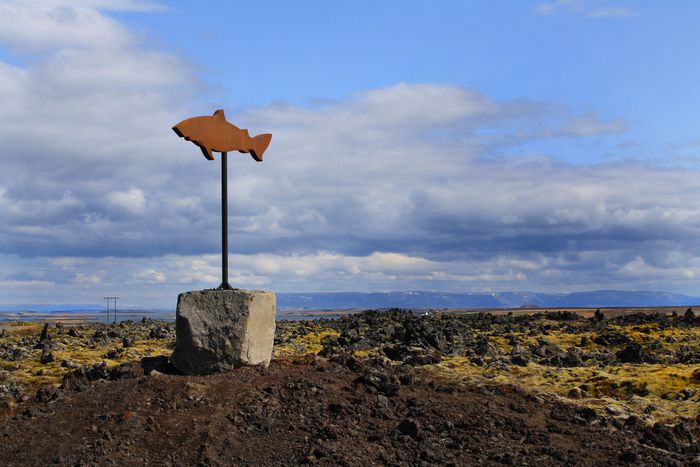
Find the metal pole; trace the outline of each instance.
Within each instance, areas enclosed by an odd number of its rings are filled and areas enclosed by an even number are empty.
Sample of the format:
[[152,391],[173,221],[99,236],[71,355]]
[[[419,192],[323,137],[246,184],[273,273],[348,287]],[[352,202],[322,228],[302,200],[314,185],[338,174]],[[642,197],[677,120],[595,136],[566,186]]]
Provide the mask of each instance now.
[[222,210],[222,282],[218,289],[228,290],[232,289],[231,285],[228,282],[228,231],[227,222],[228,218],[227,197],[227,152],[221,152],[221,160]]

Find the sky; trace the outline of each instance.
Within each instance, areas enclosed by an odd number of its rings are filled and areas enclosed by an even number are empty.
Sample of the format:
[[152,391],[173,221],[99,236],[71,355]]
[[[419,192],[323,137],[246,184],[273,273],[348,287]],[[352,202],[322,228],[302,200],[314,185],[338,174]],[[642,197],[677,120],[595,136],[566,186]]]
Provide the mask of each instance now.
[[502,291],[567,292],[604,289],[670,291],[700,296],[700,62],[698,58],[700,3],[693,1],[536,0],[452,1],[278,1],[0,0],[0,304],[101,303],[104,295],[119,295],[124,305],[174,308],[179,292],[218,286],[220,279],[220,167],[170,130],[181,119],[224,109],[228,120],[254,134],[272,132],[273,140],[261,164],[244,154],[229,155],[230,282],[238,287],[290,292],[427,290],[459,292]]

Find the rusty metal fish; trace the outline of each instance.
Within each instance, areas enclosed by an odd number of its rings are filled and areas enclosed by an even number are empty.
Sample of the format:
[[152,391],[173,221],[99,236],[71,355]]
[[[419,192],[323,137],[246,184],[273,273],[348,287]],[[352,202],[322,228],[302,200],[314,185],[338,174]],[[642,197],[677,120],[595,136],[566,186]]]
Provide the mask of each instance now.
[[263,158],[263,154],[267,148],[272,138],[272,134],[262,134],[252,137],[249,134],[247,129],[241,129],[227,121],[223,110],[219,109],[214,112],[212,116],[202,116],[185,119],[172,127],[176,134],[197,145],[207,159],[214,160],[213,151],[222,152],[237,151],[243,153],[250,153],[255,160],[261,162]]

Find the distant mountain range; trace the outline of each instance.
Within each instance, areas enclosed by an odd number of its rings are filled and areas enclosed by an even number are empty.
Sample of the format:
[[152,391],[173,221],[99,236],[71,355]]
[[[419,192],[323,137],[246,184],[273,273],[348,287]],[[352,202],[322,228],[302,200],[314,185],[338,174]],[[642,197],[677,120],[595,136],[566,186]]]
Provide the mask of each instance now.
[[595,291],[554,294],[522,292],[476,293],[450,293],[411,291],[407,292],[372,293],[344,292],[322,293],[277,293],[278,308],[291,310],[378,308],[398,307],[403,308],[516,308],[524,306],[559,308],[589,307],[635,307],[658,306],[689,306],[700,305],[700,297],[665,292],[600,290]]
[[[527,292],[469,293],[451,293],[418,291],[375,293],[347,292],[313,293],[277,293],[278,310],[330,310],[386,308],[394,307],[416,309],[469,308],[516,308],[526,306],[548,308],[635,307],[670,306],[700,306],[700,298],[681,294],[663,292],[602,290],[596,291],[552,294]],[[84,305],[64,304],[62,305],[0,305],[0,312],[80,312],[105,311],[105,305]],[[167,311],[163,308],[139,308],[138,310]],[[130,309],[136,310],[132,305]]]
[[[5,305],[0,305],[0,313],[20,312],[37,313],[51,313],[74,312],[101,312],[106,311],[106,305],[102,304],[58,304],[54,305],[50,304],[9,304]],[[140,311],[159,312],[171,310],[167,308],[149,308],[128,306],[130,307],[119,308],[119,312],[136,311]],[[109,308],[113,309],[113,305]]]
[[89,305],[64,304],[50,305],[43,304],[39,305],[31,304],[20,305],[12,304],[10,305],[0,305],[0,312],[43,312],[47,313],[56,312],[80,312],[101,311],[105,309],[105,305]]

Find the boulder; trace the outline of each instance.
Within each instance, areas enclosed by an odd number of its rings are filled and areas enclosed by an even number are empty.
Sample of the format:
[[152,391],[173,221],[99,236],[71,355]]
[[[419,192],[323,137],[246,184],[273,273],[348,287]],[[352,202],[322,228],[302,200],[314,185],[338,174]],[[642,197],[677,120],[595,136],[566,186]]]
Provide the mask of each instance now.
[[692,322],[694,320],[695,316],[694,312],[692,308],[688,308],[684,314],[684,318],[683,316],[684,321],[688,322]]
[[54,355],[49,349],[45,348],[42,352],[40,359],[40,363],[45,364],[51,363],[55,361],[55,357]]
[[267,367],[271,359],[275,330],[275,319],[276,299],[274,293],[265,291],[254,291],[237,289],[231,290],[208,290],[187,292],[179,295],[176,316],[176,342],[175,349],[170,358],[171,364],[184,374],[207,374],[226,370],[245,365],[259,365]]
[[642,363],[644,355],[641,345],[633,343],[616,353],[617,358],[623,363]]

